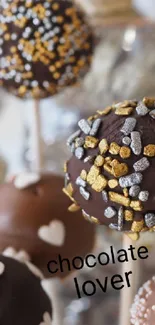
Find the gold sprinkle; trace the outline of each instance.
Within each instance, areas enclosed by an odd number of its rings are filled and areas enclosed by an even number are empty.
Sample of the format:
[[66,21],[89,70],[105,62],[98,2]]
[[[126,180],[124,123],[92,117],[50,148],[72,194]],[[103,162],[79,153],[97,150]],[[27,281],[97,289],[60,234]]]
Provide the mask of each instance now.
[[111,165],[112,160],[113,161],[112,157],[106,157],[105,160],[105,162]]
[[143,210],[143,206],[141,201],[137,200],[138,201],[131,201],[130,206],[133,210],[138,211],[142,211]]
[[113,175],[118,178],[123,176],[127,174],[128,172],[128,165],[124,163],[120,163],[120,164],[113,165],[112,170]]
[[123,191],[124,196],[127,197],[129,196],[129,192],[127,188],[124,188]]
[[131,149],[125,146],[122,146],[120,150],[120,154],[119,152],[121,158],[124,159],[126,159],[130,157],[131,155]]
[[100,111],[102,110],[97,110],[97,113],[100,115],[106,115],[113,109],[111,108],[113,107],[110,106],[106,107],[104,110]]
[[137,233],[141,232],[142,228],[143,229],[144,224],[144,220],[140,220],[142,221],[133,221],[131,229],[132,232],[139,232]]
[[99,116],[100,115],[97,114],[93,115],[88,118],[88,121],[92,121],[98,118]]
[[18,90],[19,95],[21,95],[21,96],[25,94],[27,89],[25,86],[20,86]]
[[68,211],[72,212],[76,212],[80,210],[80,206],[79,206],[75,203],[74,203],[68,207]]
[[134,214],[132,210],[125,210],[124,212],[124,216],[126,221],[133,221]]
[[148,98],[150,97],[144,97],[143,99],[143,103],[148,107],[154,107],[155,103],[155,98],[150,98],[152,97]]
[[63,188],[63,192],[74,202],[75,202],[74,198],[72,197],[73,195],[73,188],[71,183],[69,183],[66,188]]
[[96,192],[100,192],[106,187],[108,182],[107,183],[107,179],[102,175],[99,175],[96,179],[92,186],[92,189],[96,191]]
[[94,163],[97,167],[99,167],[103,166],[104,162],[104,157],[103,157],[100,155],[98,155],[95,160]]
[[132,111],[133,111],[133,107],[121,108],[123,107],[118,107],[117,109],[116,107],[115,114],[117,115],[126,116],[131,115]]
[[112,167],[120,164],[120,162],[116,159],[112,159],[110,164]]
[[64,173],[67,173],[67,160],[64,164],[63,171],[64,169]]
[[108,186],[112,189],[116,188],[118,185],[118,180],[114,179],[112,179],[108,181]]
[[87,174],[86,170],[82,170],[80,175],[81,179],[83,179],[85,182],[87,178]]
[[145,147],[144,148],[144,155],[150,157],[155,157],[155,145],[154,144],[150,144]]
[[130,199],[128,198],[126,198],[122,195],[121,194],[109,191],[109,197],[110,201],[120,204],[124,206],[129,207],[130,205]]
[[110,164],[104,164],[104,166],[103,166],[105,170],[105,171],[114,176],[112,169],[113,168],[108,165]]
[[139,233],[135,233],[137,232],[133,233],[128,233],[127,235],[131,240],[136,241],[138,240],[140,236],[139,237]]
[[122,108],[133,107],[133,108],[137,106],[137,102],[135,101],[129,100],[125,100],[125,101],[118,103],[114,104],[113,107],[114,108]]
[[97,138],[90,136],[86,136],[85,141],[85,147],[88,148],[96,148],[97,145],[99,141]]
[[94,217],[91,217],[91,222],[95,224],[99,225],[100,223],[98,219]]
[[110,145],[109,152],[113,155],[118,155],[120,150],[120,146],[115,142],[112,142]]
[[99,144],[99,149],[101,154],[105,154],[108,150],[109,148],[108,143],[106,139],[102,139]]
[[87,181],[91,186],[95,181],[97,177],[98,177],[100,173],[100,169],[96,166],[92,166],[90,169],[90,170],[87,176]]

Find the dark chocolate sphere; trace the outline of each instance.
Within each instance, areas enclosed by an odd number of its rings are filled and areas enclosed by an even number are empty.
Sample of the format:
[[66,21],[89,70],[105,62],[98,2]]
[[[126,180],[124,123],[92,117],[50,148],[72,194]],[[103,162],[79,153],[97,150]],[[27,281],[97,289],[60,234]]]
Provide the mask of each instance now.
[[112,229],[131,232],[137,234],[142,231],[155,231],[155,190],[154,186],[155,178],[155,99],[151,98],[145,98],[141,101],[125,101],[111,106],[102,111],[98,111],[95,116],[91,117],[87,120],[82,120],[78,122],[79,130],[68,139],[68,144],[73,154],[67,165],[68,180],[73,188],[71,195],[82,209],[83,214],[86,218],[97,222],[108,226]]
[[[70,274],[67,264],[65,262],[63,272],[58,269],[57,273],[50,273],[46,265],[53,259],[58,263],[58,255],[62,258],[68,258],[71,262],[74,257],[79,256],[84,257],[86,254],[91,252],[94,246],[95,234],[95,229],[94,225],[90,224],[81,218],[81,213],[77,212],[72,214],[68,211],[69,200],[62,192],[63,178],[49,174],[40,175],[36,174],[20,174],[10,183],[0,184],[0,251],[11,252],[7,248],[11,246],[17,253],[17,257],[22,255],[23,249],[28,255],[31,262],[41,270],[46,277],[56,276],[63,278]],[[74,203],[69,210],[79,210]]]
[[52,320],[52,310],[50,301],[43,289],[41,285],[40,279],[33,275],[27,266],[11,258],[6,257],[1,255],[0,258],[0,324],[5,325],[10,325],[14,324],[19,325],[23,325],[32,324],[30,325],[48,324],[47,319],[48,321]]
[[54,95],[66,86],[74,85],[78,81],[80,76],[86,73],[91,62],[92,52],[92,47],[93,39],[91,30],[85,20],[83,13],[74,5],[72,1],[66,0],[46,0],[42,1],[28,0],[23,1],[19,0],[14,1],[2,0],[0,4],[0,85],[16,95],[22,97],[27,97],[40,98]]
[[136,296],[135,297],[134,302],[131,308],[130,315],[131,313],[131,324],[136,325],[154,325],[155,323],[155,277],[153,277],[153,278],[145,283],[139,290]]

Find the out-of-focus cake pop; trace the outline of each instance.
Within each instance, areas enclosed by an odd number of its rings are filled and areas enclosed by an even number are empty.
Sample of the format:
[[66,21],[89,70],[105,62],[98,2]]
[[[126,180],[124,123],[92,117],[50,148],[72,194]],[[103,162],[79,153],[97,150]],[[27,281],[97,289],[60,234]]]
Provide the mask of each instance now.
[[69,196],[75,200],[82,209],[83,216],[98,223],[106,225],[115,230],[131,232],[137,235],[142,231],[155,231],[155,210],[154,205],[155,193],[154,189],[155,173],[155,98],[145,98],[141,101],[131,100],[112,105],[102,111],[97,111],[96,115],[90,117],[79,121],[78,125],[79,129],[67,141],[73,155],[67,164],[66,171],[72,190],[65,188]]
[[24,0],[26,1],[18,0],[14,1],[2,0],[0,6],[0,85],[16,95],[20,97],[26,97],[41,98],[56,94],[64,87],[75,84],[79,79],[79,77],[87,72],[90,64],[92,55],[93,39],[91,30],[86,22],[83,14],[75,5],[72,1],[66,0],[48,0],[44,1]]
[[[9,256],[11,255],[17,258],[22,259],[29,260],[42,271],[46,278],[53,276],[64,278],[69,275],[71,270],[69,270],[67,263],[63,263],[63,271],[60,270],[59,263],[59,257],[71,260],[77,256],[84,257],[87,253],[91,252],[94,246],[95,236],[95,229],[94,225],[89,223],[80,217],[80,213],[71,214],[68,210],[69,201],[62,192],[63,178],[49,174],[31,174],[21,174],[15,177],[12,182],[0,185],[0,251]],[[48,271],[47,264],[52,260],[57,261],[52,263],[50,270],[55,270],[58,266],[58,271],[52,274]],[[78,210],[77,206],[73,204],[70,210]]]
[[136,325],[154,325],[155,323],[155,277],[153,277],[153,278],[145,283],[139,290],[136,296],[135,297],[133,305],[132,305],[130,313],[131,313],[131,324]]
[[34,325],[44,325],[51,324],[52,320],[52,310],[51,303],[48,297],[43,289],[41,285],[40,279],[35,276],[28,268],[27,266],[11,258],[0,255],[0,324],[6,325],[10,325],[14,324],[19,325],[25,325],[29,324]]

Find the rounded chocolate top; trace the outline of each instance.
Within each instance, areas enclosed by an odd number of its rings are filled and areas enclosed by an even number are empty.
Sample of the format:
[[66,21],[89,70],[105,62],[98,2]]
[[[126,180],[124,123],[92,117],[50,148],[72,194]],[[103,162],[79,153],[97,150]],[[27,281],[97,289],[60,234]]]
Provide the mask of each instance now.
[[72,196],[82,209],[83,215],[88,219],[103,224],[120,231],[130,231],[137,234],[142,231],[148,230],[155,231],[155,192],[154,188],[155,174],[155,99],[151,98],[145,98],[141,101],[125,101],[108,107],[102,111],[98,111],[96,115],[86,120],[82,120],[78,122],[79,130],[68,139],[68,145],[73,153],[73,156],[67,164],[67,171],[69,180],[73,188]]
[[145,283],[139,290],[136,296],[135,297],[134,302],[131,308],[130,315],[131,313],[131,324],[135,325],[154,325],[155,323],[155,277],[153,277],[153,278]]
[[86,73],[89,67],[91,61],[93,37],[90,29],[85,20],[83,13],[77,9],[71,0],[47,0],[43,1],[25,0],[26,1],[19,0],[13,1],[5,0],[1,0],[0,9],[0,85],[16,95],[22,97],[26,97],[41,98],[56,94],[63,88],[67,86],[73,85],[78,81],[80,76]]
[[40,282],[39,278],[35,277],[27,267],[23,264],[11,258],[6,257],[1,255],[0,258],[0,324],[6,325],[10,325],[14,324],[19,325],[25,325],[29,324],[33,325],[50,324],[50,323],[46,322],[52,320],[52,310],[50,301],[43,289]]
[[[69,200],[62,192],[63,182],[63,178],[49,174],[26,174],[19,174],[11,183],[7,183],[0,185],[0,251],[8,254],[12,253],[14,257],[23,258],[23,251],[25,251],[24,258],[28,259],[43,272],[46,277],[56,276],[63,278],[70,274],[67,263],[64,263],[64,268],[62,273],[60,269],[55,273],[49,273],[47,265],[52,259],[58,263],[58,256],[60,255],[62,259],[67,257],[71,262],[74,257],[79,256],[83,257],[92,250],[94,245],[95,231],[94,225],[90,224],[81,218],[81,213],[77,210],[80,208],[73,203],[69,209],[71,211],[77,211],[74,215],[68,211]],[[8,249],[11,245],[12,249]]]

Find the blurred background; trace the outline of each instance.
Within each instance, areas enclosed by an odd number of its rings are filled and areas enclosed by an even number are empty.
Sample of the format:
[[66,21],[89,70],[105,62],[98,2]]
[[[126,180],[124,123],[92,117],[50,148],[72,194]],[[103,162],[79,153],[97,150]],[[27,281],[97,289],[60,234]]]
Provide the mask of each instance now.
[[[125,99],[139,99],[145,96],[155,96],[155,9],[153,0],[73,0],[81,6],[86,13],[95,35],[96,48],[91,69],[79,87],[65,90],[61,95],[41,101],[42,129],[42,138],[46,163],[46,169],[58,174],[63,174],[63,163],[69,156],[66,145],[66,138],[75,130],[78,119],[89,115],[97,109],[101,109],[113,102]],[[33,117],[31,113],[32,102],[20,100],[0,90],[0,176],[1,182],[6,177],[18,172],[28,167],[33,167],[33,154],[32,129]],[[104,296],[99,290],[93,298],[85,298],[77,300],[73,283],[71,279],[61,287],[62,298],[66,307],[64,325],[117,325],[119,306],[119,293],[110,288]],[[121,235],[112,233],[103,227],[99,227],[97,243],[94,249],[96,253],[108,249],[111,244],[118,250],[121,246]],[[77,276],[81,281],[98,278],[102,281],[106,275],[112,275],[118,272],[119,265],[108,265],[107,267],[97,268],[92,271],[85,270]],[[154,273],[154,258],[149,258],[142,266],[142,276],[139,280],[139,285],[149,278]],[[145,239],[145,243],[150,249],[150,254],[154,255],[153,237],[149,233]]]

